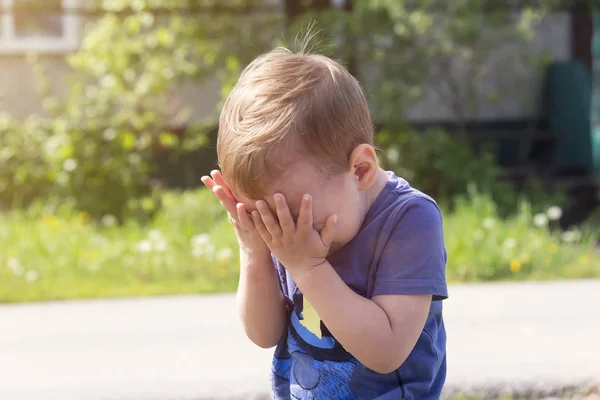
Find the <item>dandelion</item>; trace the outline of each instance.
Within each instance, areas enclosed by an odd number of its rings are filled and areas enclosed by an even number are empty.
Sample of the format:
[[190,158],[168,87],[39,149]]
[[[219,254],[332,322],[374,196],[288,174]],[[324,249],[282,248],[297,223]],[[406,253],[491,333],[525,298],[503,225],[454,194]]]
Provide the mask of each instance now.
[[533,221],[534,225],[539,228],[546,227],[548,224],[548,218],[546,215],[546,214],[539,213],[534,216]]
[[492,229],[495,225],[496,221],[492,218],[490,217],[484,219],[483,224],[484,228],[488,229]]
[[584,254],[579,257],[579,263],[583,265],[587,265],[589,263],[590,259],[590,255],[588,254]]
[[37,271],[30,270],[32,271],[28,271],[25,275],[25,278],[26,280],[31,282],[36,281],[39,277],[39,275]]
[[117,82],[116,77],[110,74],[108,74],[101,78],[100,82],[102,87],[107,88],[111,88],[115,86]]
[[91,217],[90,214],[84,211],[79,213],[79,219],[81,223],[85,224],[89,221]]
[[164,240],[159,240],[161,241],[156,241],[154,244],[154,249],[158,252],[162,252],[166,251],[167,247],[167,242]]
[[161,231],[157,229],[153,229],[148,233],[148,237],[151,241],[155,242],[163,240],[163,235]]
[[9,269],[10,269],[14,276],[22,276],[24,272],[23,268],[20,263],[18,259],[15,257],[9,257],[6,264]]
[[198,247],[209,244],[210,242],[210,237],[207,233],[203,233],[195,236],[191,239],[191,245],[194,247]]
[[102,247],[108,244],[109,242],[106,238],[99,234],[95,234],[92,238],[91,240],[94,245],[95,246]]
[[575,230],[568,230],[570,231],[566,231],[561,234],[561,238],[564,242],[569,243],[578,242],[581,238],[581,234],[579,231]]
[[101,219],[101,223],[104,227],[109,228],[114,226],[117,222],[116,218],[113,215],[109,214],[105,214]]
[[209,234],[203,233],[195,236],[191,239],[192,255],[197,258],[202,257],[208,258],[212,258],[214,254],[215,250],[215,245],[212,243]]
[[68,172],[72,172],[72,171],[76,170],[77,166],[78,165],[76,160],[72,158],[67,158],[63,163],[63,169]]
[[233,256],[234,254],[233,250],[230,248],[222,248],[224,249],[220,249],[216,254],[215,257],[217,261],[223,264],[227,263]]
[[508,238],[504,240],[503,247],[508,250],[512,249],[516,246],[517,242],[514,238]]
[[139,242],[138,242],[136,246],[137,251],[143,253],[148,253],[152,251],[152,243],[148,240],[143,240]]
[[546,213],[550,221],[557,221],[561,219],[563,212],[561,208],[557,206],[553,206],[548,209]]
[[518,273],[522,268],[522,262],[519,260],[515,259],[511,261],[510,266],[510,270],[514,273]]
[[53,228],[57,227],[59,225],[59,221],[57,217],[53,215],[47,215],[43,217],[43,219],[44,223],[50,227]]

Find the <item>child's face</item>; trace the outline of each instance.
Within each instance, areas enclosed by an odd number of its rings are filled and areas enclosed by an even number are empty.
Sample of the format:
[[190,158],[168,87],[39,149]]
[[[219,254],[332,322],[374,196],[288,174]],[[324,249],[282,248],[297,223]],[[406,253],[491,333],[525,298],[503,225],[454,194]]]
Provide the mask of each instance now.
[[[274,212],[275,206],[272,194],[279,193],[284,194],[293,217],[297,219],[300,208],[301,199],[304,194],[311,194],[313,201],[313,226],[318,232],[324,227],[326,219],[333,214],[339,216],[335,236],[331,247],[330,254],[334,253],[351,241],[358,232],[362,224],[367,210],[360,197],[360,193],[355,175],[350,172],[340,174],[333,177],[326,178],[310,162],[302,161],[292,165],[286,174],[269,188],[269,195],[264,198]],[[240,199],[244,204],[249,212],[256,209],[255,202],[260,199]]]

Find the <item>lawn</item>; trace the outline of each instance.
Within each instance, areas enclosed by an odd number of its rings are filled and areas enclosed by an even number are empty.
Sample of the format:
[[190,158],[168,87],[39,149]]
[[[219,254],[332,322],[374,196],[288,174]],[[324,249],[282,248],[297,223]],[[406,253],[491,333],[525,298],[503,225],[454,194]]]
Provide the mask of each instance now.
[[[238,274],[236,239],[220,206],[205,189],[180,193],[168,192],[163,195],[164,208],[146,226],[132,220],[119,226],[110,215],[97,222],[91,221],[87,214],[74,212],[65,208],[52,211],[37,209],[0,214],[0,302],[15,302],[59,299],[203,293],[235,291]],[[526,204],[520,205],[518,214],[506,221],[498,217],[493,203],[486,196],[473,195],[459,202],[453,211],[444,211],[445,236],[449,257],[447,268],[448,281],[453,282],[600,277],[600,255],[595,248],[596,232],[586,229],[557,232],[553,229],[562,211],[555,207],[542,214],[533,214]]]

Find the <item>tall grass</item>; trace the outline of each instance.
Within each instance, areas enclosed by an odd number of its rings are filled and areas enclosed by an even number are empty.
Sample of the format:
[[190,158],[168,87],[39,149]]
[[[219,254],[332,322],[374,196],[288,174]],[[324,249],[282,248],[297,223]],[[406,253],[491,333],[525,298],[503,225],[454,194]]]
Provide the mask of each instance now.
[[[92,222],[86,214],[74,212],[67,207],[53,211],[37,208],[0,214],[0,302],[11,302],[56,299],[221,292],[235,290],[238,276],[237,243],[225,214],[218,203],[208,191],[202,189],[181,193],[166,192],[162,198],[164,206],[148,225],[143,225],[132,220],[118,226],[110,215],[97,222]],[[455,210],[444,212],[445,236],[449,257],[447,273],[449,282],[599,277],[600,273],[600,256],[595,249],[596,232],[574,230],[562,233],[554,229],[561,210],[553,208],[546,214],[533,215],[526,203],[520,205],[514,217],[504,220],[499,218],[493,203],[487,196],[473,193],[458,201]]]

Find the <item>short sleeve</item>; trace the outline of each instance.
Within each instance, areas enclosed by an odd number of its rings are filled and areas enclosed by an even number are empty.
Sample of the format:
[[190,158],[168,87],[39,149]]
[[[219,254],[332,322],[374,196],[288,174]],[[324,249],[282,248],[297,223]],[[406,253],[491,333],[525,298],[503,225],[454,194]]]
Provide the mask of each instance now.
[[443,224],[441,212],[434,202],[424,197],[415,197],[404,207],[382,251],[375,276],[373,291],[373,296],[379,295],[402,294],[429,294],[433,296],[433,301],[447,299],[446,265],[447,257],[444,241]]

